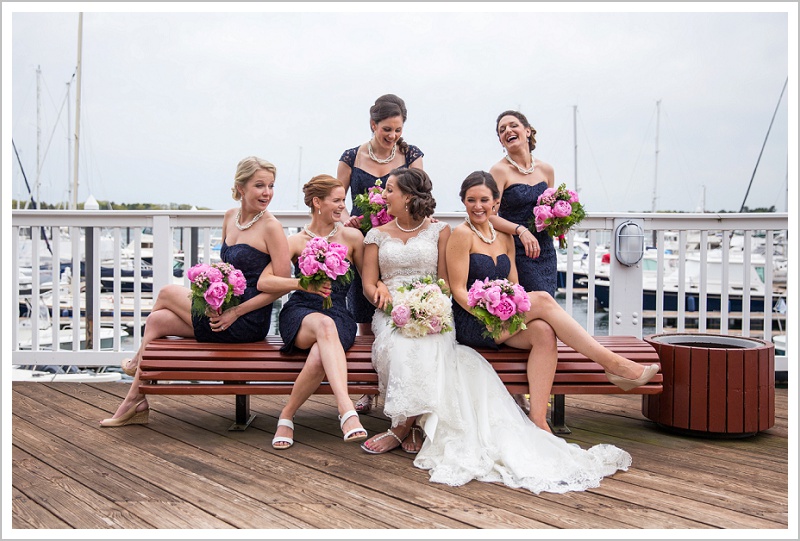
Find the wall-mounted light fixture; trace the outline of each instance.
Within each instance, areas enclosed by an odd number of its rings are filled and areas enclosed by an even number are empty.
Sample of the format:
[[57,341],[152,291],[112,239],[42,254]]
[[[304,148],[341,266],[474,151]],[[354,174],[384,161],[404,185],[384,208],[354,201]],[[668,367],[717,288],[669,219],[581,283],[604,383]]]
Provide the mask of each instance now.
[[642,226],[635,222],[628,220],[620,224],[615,231],[615,251],[616,259],[622,264],[626,266],[634,266],[643,258],[644,250],[644,232]]

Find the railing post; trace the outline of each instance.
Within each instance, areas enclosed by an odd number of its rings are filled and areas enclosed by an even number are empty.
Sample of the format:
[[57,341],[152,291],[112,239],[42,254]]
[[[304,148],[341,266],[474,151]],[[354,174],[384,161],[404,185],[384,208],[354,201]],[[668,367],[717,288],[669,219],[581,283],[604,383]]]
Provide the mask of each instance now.
[[166,215],[158,215],[153,217],[153,296],[155,297],[162,287],[172,282],[173,246],[174,242],[170,225],[170,216]]
[[[633,266],[626,266],[619,262],[614,254],[616,237],[612,239],[612,246],[610,262],[609,321],[609,335],[632,335],[642,339],[643,312],[643,274],[641,261]],[[643,226],[643,220],[631,220],[616,218],[614,222],[614,231],[625,221],[633,221]]]

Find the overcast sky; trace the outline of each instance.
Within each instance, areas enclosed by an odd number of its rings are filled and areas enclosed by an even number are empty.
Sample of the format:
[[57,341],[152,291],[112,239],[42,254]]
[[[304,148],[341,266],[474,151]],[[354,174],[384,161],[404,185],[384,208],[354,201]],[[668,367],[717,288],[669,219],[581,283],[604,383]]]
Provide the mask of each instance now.
[[[538,132],[535,156],[555,166],[556,182],[575,188],[577,143],[577,186],[588,211],[640,211],[659,210],[740,210],[774,114],[778,109],[745,204],[787,211],[787,170],[796,171],[796,125],[797,3],[745,3],[729,13],[732,3],[690,4],[648,4],[442,4],[437,6],[369,4],[209,4],[201,14],[195,4],[18,4],[3,2],[3,179],[4,197],[27,199],[27,189],[9,141],[12,137],[33,190],[37,175],[37,66],[39,75],[39,199],[49,203],[68,202],[71,177],[68,131],[74,124],[79,11],[83,10],[79,202],[90,196],[119,203],[181,203],[219,210],[234,206],[229,190],[237,161],[250,154],[276,163],[278,178],[272,209],[303,209],[299,186],[317,173],[335,174],[341,152],[369,140],[368,109],[379,95],[392,92],[405,99],[409,114],[403,137],[423,150],[440,212],[462,210],[457,194],[461,180],[473,170],[488,170],[503,154],[494,130],[497,114],[508,109],[522,109]],[[779,102],[787,77],[790,85]]]

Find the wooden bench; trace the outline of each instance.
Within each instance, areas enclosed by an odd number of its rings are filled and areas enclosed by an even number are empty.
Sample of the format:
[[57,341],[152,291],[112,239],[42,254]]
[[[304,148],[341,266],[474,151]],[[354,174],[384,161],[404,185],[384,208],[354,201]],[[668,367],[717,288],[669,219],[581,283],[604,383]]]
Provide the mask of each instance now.
[[[279,336],[268,336],[266,340],[254,343],[236,344],[199,343],[193,339],[167,338],[153,340],[144,350],[141,361],[140,391],[145,394],[178,394],[235,395],[236,419],[230,430],[245,430],[255,416],[250,413],[249,395],[289,394],[305,360],[303,353],[280,354],[281,340]],[[656,394],[662,392],[662,374],[658,374],[648,384],[626,392],[606,380],[602,367],[559,341],[559,359],[552,391],[551,425],[555,433],[570,433],[565,424],[565,394]],[[354,346],[347,352],[349,393],[375,395],[379,393],[377,375],[371,364],[372,336],[357,336]],[[499,350],[477,349],[493,366],[510,393],[528,393],[527,376],[527,351],[502,346]],[[659,362],[658,354],[649,343],[631,336],[597,336],[598,342],[627,358],[645,365]],[[324,381],[315,394],[332,394],[329,385]]]

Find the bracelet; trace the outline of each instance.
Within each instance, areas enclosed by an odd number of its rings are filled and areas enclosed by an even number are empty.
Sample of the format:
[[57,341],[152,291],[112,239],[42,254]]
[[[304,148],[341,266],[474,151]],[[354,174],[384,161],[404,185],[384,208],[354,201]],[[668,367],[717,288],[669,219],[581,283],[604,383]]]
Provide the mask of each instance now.
[[515,229],[514,231],[517,236],[521,236],[520,235],[518,232],[519,228],[524,226],[521,225],[520,223]]

